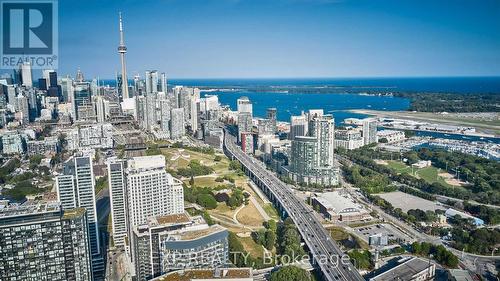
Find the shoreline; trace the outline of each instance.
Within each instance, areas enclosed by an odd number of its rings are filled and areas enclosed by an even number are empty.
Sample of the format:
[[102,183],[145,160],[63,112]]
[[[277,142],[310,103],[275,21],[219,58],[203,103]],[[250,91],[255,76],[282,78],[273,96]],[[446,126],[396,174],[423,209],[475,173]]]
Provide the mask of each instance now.
[[[489,124],[473,119],[468,120],[463,118],[450,118],[454,116],[440,115],[435,113],[427,112],[397,111],[367,110],[369,109],[353,109],[347,111],[358,114],[362,114],[379,118],[391,118],[412,121],[425,122],[437,124],[473,127],[476,129],[476,133],[470,133],[466,134],[457,132],[440,131],[432,130],[408,129],[414,131],[432,132],[465,136],[485,137],[496,138],[500,137],[500,121],[485,121],[491,123],[499,122],[499,125],[493,124]],[[494,115],[499,113],[490,113]],[[473,112],[468,114],[474,114]],[[398,129],[397,127],[392,129]]]

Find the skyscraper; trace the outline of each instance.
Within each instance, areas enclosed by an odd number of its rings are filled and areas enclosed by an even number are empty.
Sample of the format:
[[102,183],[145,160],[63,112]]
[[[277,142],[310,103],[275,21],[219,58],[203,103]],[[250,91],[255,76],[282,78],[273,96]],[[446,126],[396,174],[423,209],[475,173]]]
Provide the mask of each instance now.
[[127,49],[124,42],[124,36],[122,19],[121,12],[119,14],[119,23],[120,43],[118,49],[119,55],[120,53],[121,67],[122,87],[122,91],[123,99],[127,99],[129,98],[128,87],[128,82],[126,68],[125,55],[127,51]]
[[32,76],[32,72],[31,65],[29,62],[25,62],[19,65],[20,69],[20,73],[22,82],[22,85],[26,87],[33,87]]
[[270,120],[273,131],[274,134],[277,130],[277,109],[275,108],[268,108],[266,112],[267,118],[268,119]]
[[308,135],[308,122],[307,117],[302,111],[302,114],[298,116],[291,116],[290,123],[290,128],[289,139],[292,140],[296,138],[294,137],[300,136],[304,136]]
[[177,139],[182,138],[183,135],[184,137],[185,132],[184,113],[184,109],[182,108],[173,108],[175,109],[171,109],[170,122],[170,129],[171,139]]
[[334,163],[334,120],[332,115],[324,115],[312,118],[310,122],[309,134],[317,139],[318,152],[317,165],[319,167],[332,167]]
[[252,118],[253,118],[252,114],[253,110],[252,105],[248,97],[244,96],[239,98],[238,98],[237,102],[238,120],[238,124],[237,122],[238,128],[238,141],[241,141],[241,135],[242,133],[251,132],[253,127]]
[[243,96],[237,99],[237,109],[238,113],[247,112],[245,113],[250,113],[251,116],[253,113],[252,103],[250,101],[248,97],[244,96]]
[[364,145],[366,145],[377,142],[377,122],[375,119],[371,118],[366,118],[362,120],[362,124],[363,128],[362,127],[362,132],[364,143]]
[[135,157],[127,161],[127,165],[125,174],[126,178],[128,205],[128,220],[131,226],[137,226],[146,223],[148,218],[156,216],[174,214],[180,214],[184,212],[184,206],[183,187],[181,181],[173,177],[165,171],[165,158],[162,154],[153,156]]
[[161,74],[161,86],[160,91],[166,93],[167,93],[167,77],[165,73],[163,71]]
[[58,194],[58,199],[61,203],[63,210],[80,207],[86,209],[88,222],[90,245],[93,261],[93,270],[96,275],[102,270],[102,259],[100,255],[100,251],[99,234],[96,207],[95,190],[95,177],[93,171],[92,160],[90,156],[74,156],[64,163],[63,175],[56,177],[56,186]]
[[145,76],[146,82],[146,95],[149,95],[153,93],[157,93],[158,92],[158,88],[159,80],[158,73],[156,70],[152,70],[150,71],[146,71],[146,78]]
[[114,159],[109,161],[107,165],[108,175],[108,183],[110,196],[111,214],[114,245],[118,247],[125,247],[126,243],[125,238],[128,234],[127,203],[127,195],[125,174],[125,161],[120,159]]
[[85,208],[79,208],[62,210],[59,202],[9,206],[0,210],[0,280],[49,280],[53,281],[76,280],[80,281],[92,280],[87,218]]

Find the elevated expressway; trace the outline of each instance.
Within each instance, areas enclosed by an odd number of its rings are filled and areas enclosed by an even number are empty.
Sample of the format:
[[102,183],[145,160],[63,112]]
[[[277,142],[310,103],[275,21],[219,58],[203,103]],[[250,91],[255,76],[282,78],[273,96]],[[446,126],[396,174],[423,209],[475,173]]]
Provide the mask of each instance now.
[[341,251],[336,242],[331,239],[329,234],[317,218],[310,207],[296,196],[292,189],[275,176],[272,172],[268,171],[253,158],[242,152],[235,142],[235,138],[225,130],[224,143],[224,152],[232,159],[238,160],[242,165],[243,170],[268,197],[278,209],[282,217],[291,217],[299,231],[312,256],[312,264],[320,270],[324,280],[333,281],[343,280],[354,281],[360,281],[364,279],[353,265],[349,261],[348,256]]

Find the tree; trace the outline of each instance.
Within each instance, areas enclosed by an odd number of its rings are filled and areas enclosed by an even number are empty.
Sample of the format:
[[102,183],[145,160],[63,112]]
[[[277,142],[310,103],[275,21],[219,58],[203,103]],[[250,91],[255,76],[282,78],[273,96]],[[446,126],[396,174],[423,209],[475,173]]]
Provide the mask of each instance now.
[[284,266],[279,269],[279,270],[272,273],[270,279],[270,281],[308,281],[312,280],[311,274],[307,271],[301,268],[294,266]]
[[217,155],[214,157],[214,161],[217,162],[221,161],[222,159],[223,158],[219,155]]
[[34,155],[29,158],[30,163],[29,166],[31,170],[33,170],[40,164],[42,159],[43,159],[43,155],[42,155],[36,154],[38,155]]
[[271,230],[267,230],[265,233],[265,240],[264,247],[269,250],[272,250],[275,244],[276,240],[276,234]]
[[229,165],[229,169],[232,170],[241,170],[242,168],[242,167],[240,162],[236,160],[231,160],[233,161],[230,161]]
[[213,209],[217,207],[217,202],[213,195],[211,194],[204,193],[198,195],[196,200],[197,204],[198,204],[203,207],[209,209]]
[[359,251],[355,249],[355,250],[352,251],[348,253],[349,256],[357,268],[362,269],[371,269],[373,265],[372,266],[371,259],[371,253],[367,250],[363,251]]

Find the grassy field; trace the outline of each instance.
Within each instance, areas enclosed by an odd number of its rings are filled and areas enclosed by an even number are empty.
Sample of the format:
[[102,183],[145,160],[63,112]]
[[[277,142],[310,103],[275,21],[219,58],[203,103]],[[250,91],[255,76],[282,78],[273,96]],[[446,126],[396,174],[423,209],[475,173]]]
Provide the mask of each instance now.
[[278,221],[279,220],[279,216],[278,212],[271,203],[266,203],[268,204],[264,204],[263,207],[264,211],[273,219]]
[[238,237],[244,248],[251,256],[256,258],[259,257],[263,257],[263,253],[264,251],[262,246],[256,243],[255,242],[251,237]]
[[438,182],[448,187],[455,187],[447,183],[444,178],[438,175],[443,171],[438,168],[431,166],[420,169],[416,168],[413,168],[413,175],[412,172],[412,168],[401,162],[397,161],[386,161],[387,165],[399,173],[411,174],[418,178],[421,178],[427,182],[430,183]]
[[339,227],[330,227],[326,229],[330,232],[330,237],[331,235],[332,239],[338,242],[346,248],[349,249],[359,248],[364,249],[369,249],[369,245],[366,242],[359,238],[355,236],[350,234],[343,229]]
[[247,226],[252,227],[258,227],[263,226],[264,220],[257,209],[252,202],[248,202],[250,203],[244,207],[239,212],[236,218],[239,222]]

